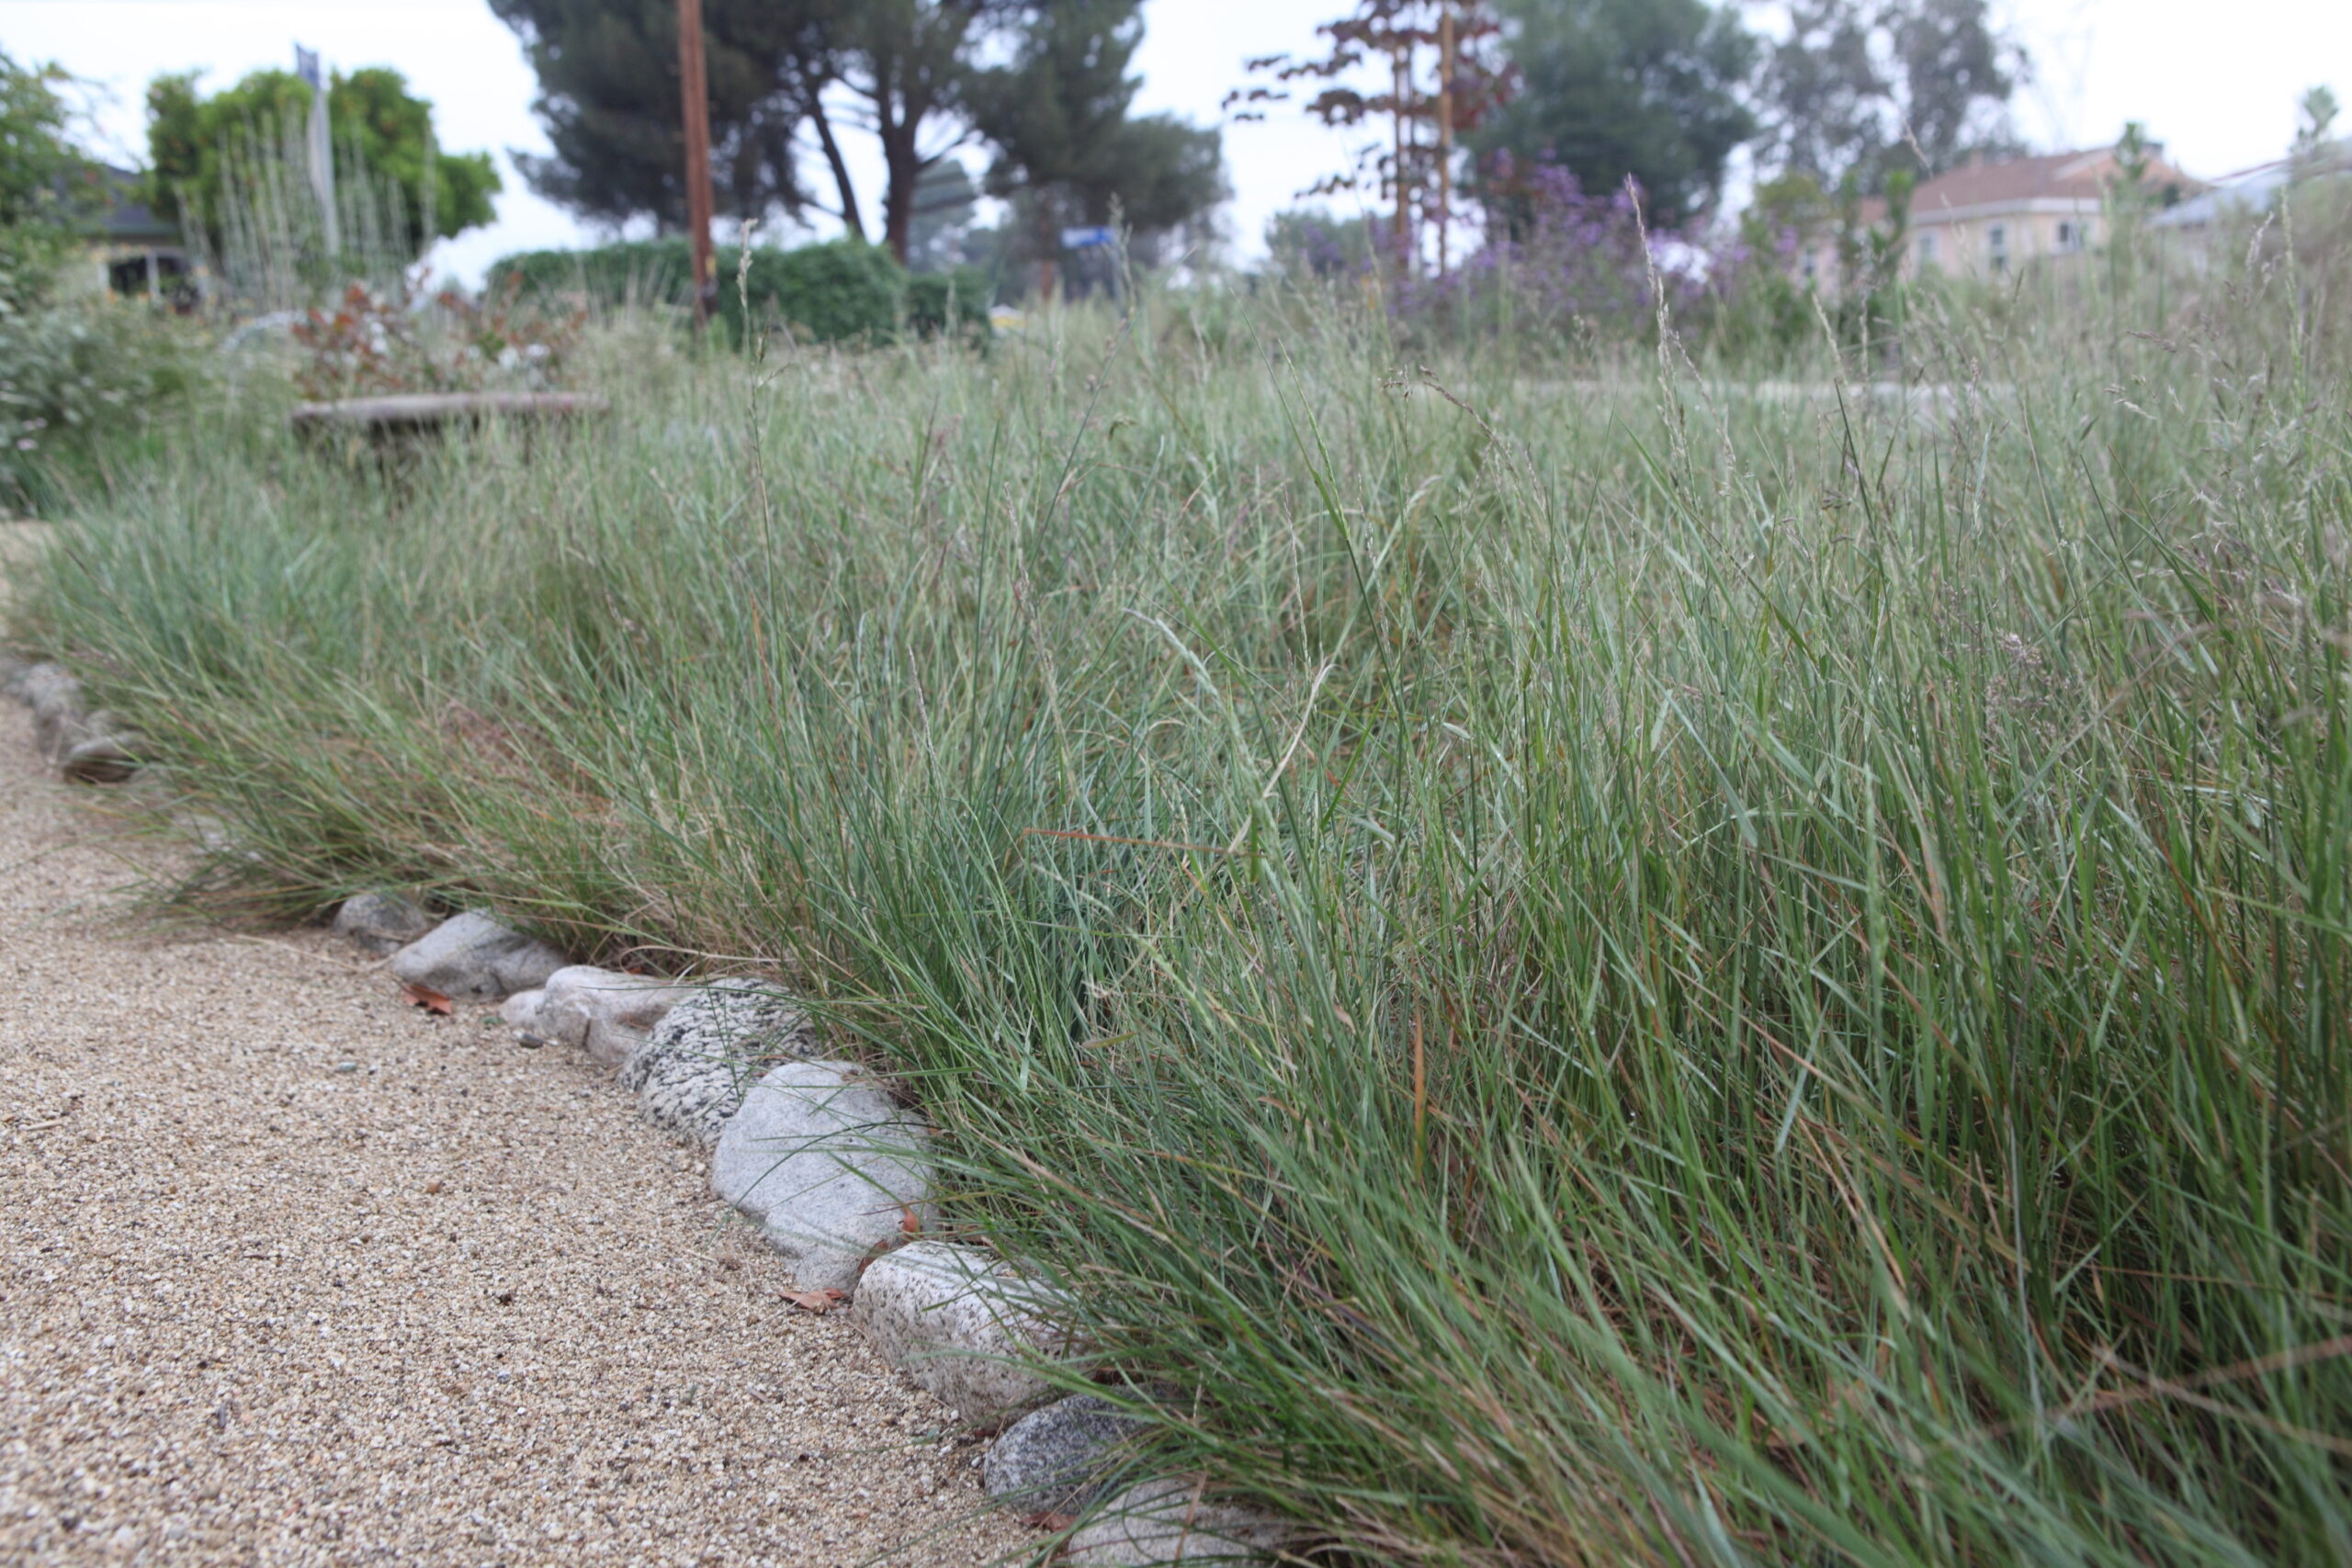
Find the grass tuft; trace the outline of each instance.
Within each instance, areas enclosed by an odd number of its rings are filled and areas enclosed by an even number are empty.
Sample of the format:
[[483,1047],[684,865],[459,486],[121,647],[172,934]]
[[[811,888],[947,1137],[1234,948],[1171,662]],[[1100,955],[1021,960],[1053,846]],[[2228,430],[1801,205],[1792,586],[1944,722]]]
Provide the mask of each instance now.
[[1953,389],[1928,405],[1642,371],[1552,383],[1461,359],[1400,376],[1377,333],[1316,311],[1211,336],[1148,312],[1129,331],[1069,314],[981,359],[932,347],[685,371],[621,386],[609,427],[531,450],[493,430],[379,484],[257,434],[199,430],[92,504],[28,583],[15,634],[76,660],[150,733],[190,804],[231,829],[202,891],[283,916],[386,881],[509,908],[577,949],[689,968],[717,954],[771,958],[918,1093],[957,1178],[957,1219],[1059,1267],[1166,1455],[1292,1510],[1363,1559],[1437,1564],[2247,1563],[2352,1561],[2352,1137],[2349,380],[2314,347],[2286,277],[2168,340],[1963,316],[1916,326],[1912,373]]

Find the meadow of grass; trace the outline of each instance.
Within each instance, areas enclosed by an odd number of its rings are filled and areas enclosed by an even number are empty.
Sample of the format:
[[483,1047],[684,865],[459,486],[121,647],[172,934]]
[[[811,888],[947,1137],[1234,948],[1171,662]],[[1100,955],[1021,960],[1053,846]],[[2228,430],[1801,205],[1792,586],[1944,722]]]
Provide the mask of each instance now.
[[199,413],[167,457],[114,475],[28,582],[13,637],[73,660],[146,728],[185,808],[226,828],[195,896],[283,916],[386,882],[497,905],[588,953],[677,970],[765,960],[890,1066],[943,1134],[958,1223],[1059,1272],[1122,1399],[1159,1422],[1166,1455],[1302,1516],[1343,1559],[1419,1563],[2264,1563],[2352,1561],[2352,377],[2309,336],[2309,292],[2273,276],[2136,336],[2120,309],[1916,320],[1907,372],[1958,389],[1923,416],[1854,393],[1758,398],[1669,355],[1547,378],[1525,355],[1411,354],[1341,310],[1153,305],[1130,322],[1065,314],[983,356],[939,347],[699,364],[639,337],[610,346],[611,423],[571,441],[485,435],[390,466],[311,457],[236,406]]

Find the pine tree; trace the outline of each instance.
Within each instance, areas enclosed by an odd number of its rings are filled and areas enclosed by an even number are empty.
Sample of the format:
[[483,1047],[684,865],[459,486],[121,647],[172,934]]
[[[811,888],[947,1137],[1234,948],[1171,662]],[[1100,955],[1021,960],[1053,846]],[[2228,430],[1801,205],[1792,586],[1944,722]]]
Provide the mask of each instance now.
[[1755,62],[1756,44],[1731,12],[1686,0],[1498,0],[1514,25],[1509,48],[1520,77],[1520,93],[1471,140],[1483,161],[1507,150],[1518,163],[1553,162],[1574,173],[1587,192],[1607,192],[1631,177],[1642,189],[1649,222],[1671,228],[1695,217],[1711,205],[1720,189],[1726,159],[1756,129],[1739,96]]
[[[615,224],[646,216],[665,231],[684,227],[686,209],[675,0],[490,0],[494,13],[522,39],[541,88],[534,107],[553,147],[550,154],[516,159],[534,190],[585,217]],[[704,10],[711,118],[713,183],[725,207],[742,219],[815,209],[837,212],[855,232],[862,228],[842,159],[832,158],[838,205],[828,207],[801,183],[795,136],[811,118],[830,74],[832,29],[854,0],[706,0]]]
[[1197,219],[1225,197],[1220,135],[1164,116],[1133,118],[1129,112],[1140,83],[1128,70],[1143,33],[1139,0],[1045,0],[1027,8],[1011,64],[973,73],[965,93],[976,129],[999,150],[987,181],[989,193],[1011,199],[1023,219],[1044,294],[1053,293],[1059,230],[1066,224],[1104,225],[1116,219],[1142,236],[1168,231]]

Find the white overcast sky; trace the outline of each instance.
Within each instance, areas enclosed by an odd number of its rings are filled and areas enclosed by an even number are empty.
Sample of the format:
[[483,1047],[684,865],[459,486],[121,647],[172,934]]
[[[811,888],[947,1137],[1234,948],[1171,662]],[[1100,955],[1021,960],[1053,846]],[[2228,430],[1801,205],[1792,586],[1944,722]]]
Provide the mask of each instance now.
[[[583,241],[582,228],[525,188],[505,153],[546,145],[528,110],[535,83],[514,39],[481,0],[0,0],[0,46],[21,62],[55,62],[89,83],[99,146],[128,163],[143,153],[142,86],[160,72],[203,67],[216,87],[255,67],[288,65],[296,41],[321,51],[334,66],[392,65],[435,105],[444,146],[494,151],[507,180],[496,224],[443,247],[442,266],[469,278],[506,251]],[[2127,118],[2143,118],[2192,174],[2215,176],[2280,154],[2292,131],[2294,100],[2321,82],[2352,101],[2352,0],[1996,0],[2034,56],[2038,72],[2018,104],[2022,130],[2043,148],[2110,141]],[[1148,36],[1138,57],[1143,107],[1211,122],[1249,56],[1311,48],[1315,23],[1348,8],[1342,0],[1147,0]],[[1267,218],[1319,176],[1348,163],[1348,146],[1332,133],[1279,112],[1270,122],[1229,128],[1227,158],[1236,197],[1227,222],[1240,254],[1255,252]],[[879,201],[879,168],[870,157],[860,165],[868,211]],[[1761,25],[1770,7],[1750,6]]]

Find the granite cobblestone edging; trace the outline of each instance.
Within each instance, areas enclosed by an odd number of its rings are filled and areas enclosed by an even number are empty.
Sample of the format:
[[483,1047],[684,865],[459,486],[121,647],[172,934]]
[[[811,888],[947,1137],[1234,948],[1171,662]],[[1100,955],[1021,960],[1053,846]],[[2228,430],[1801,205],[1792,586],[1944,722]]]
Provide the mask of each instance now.
[[[1108,1568],[1148,1568],[1161,1563],[1270,1563],[1295,1539],[1295,1526],[1276,1516],[1204,1496],[1200,1477],[1150,1477],[1105,1498],[1144,1423],[1088,1394],[1057,1400],[1038,1362],[1083,1367],[1083,1352],[1057,1324],[1056,1293],[985,1247],[935,1240],[928,1130],[857,1063],[823,1059],[804,1015],[778,992],[744,978],[688,985],[574,964],[503,999],[502,1015],[526,1046],[565,1045],[583,1050],[639,1095],[640,1114],[675,1134],[713,1147],[712,1191],[760,1224],[764,1239],[791,1262],[797,1286],[819,1307],[842,1303],[883,1359],[979,1428],[1002,1427],[985,1461],[991,1497],[1068,1533],[1067,1560]],[[478,910],[455,917],[414,945],[462,968],[467,943],[503,955],[521,938]],[[406,948],[390,961],[398,975]]]
[[0,651],[0,690],[32,709],[36,745],[44,760],[70,782],[96,784],[125,783],[139,771],[138,736],[111,711],[87,709],[81,682],[63,667],[53,663],[28,663]]
[[[1119,1568],[1170,1563],[1270,1563],[1298,1540],[1295,1526],[1278,1517],[1206,1495],[1201,1477],[1149,1476],[1106,1497],[1144,1424],[1090,1394],[1057,1399],[1039,1363],[1082,1369],[1085,1353],[1057,1325],[1056,1293],[986,1247],[923,1237],[934,1222],[927,1129],[858,1064],[821,1059],[806,1017],[777,990],[743,978],[689,985],[566,962],[565,955],[475,909],[435,921],[409,899],[382,892],[359,894],[338,909],[336,931],[414,989],[496,1003],[522,1045],[575,1047],[615,1072],[649,1122],[713,1150],[712,1191],[760,1224],[764,1238],[791,1262],[797,1286],[818,1306],[842,1303],[887,1362],[945,1402],[976,1428],[1001,1427],[984,1461],[991,1497],[1064,1529],[1069,1562]],[[0,691],[32,708],[41,755],[69,781],[124,783],[139,769],[136,734],[107,712],[86,710],[80,682],[59,664],[26,662],[0,650]]]

